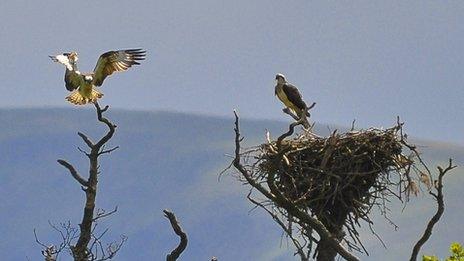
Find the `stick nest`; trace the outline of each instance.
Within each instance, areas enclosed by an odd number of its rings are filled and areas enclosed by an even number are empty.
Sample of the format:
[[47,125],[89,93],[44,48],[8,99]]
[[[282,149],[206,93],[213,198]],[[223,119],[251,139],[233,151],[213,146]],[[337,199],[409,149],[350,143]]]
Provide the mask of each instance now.
[[406,142],[406,138],[402,131],[402,123],[398,125],[385,130],[371,128],[367,130],[355,131],[339,134],[335,131],[328,137],[320,137],[309,132],[286,140],[280,138],[276,141],[269,141],[253,151],[254,165],[248,165],[253,171],[255,179],[268,183],[273,182],[281,194],[292,201],[295,205],[315,215],[333,232],[341,232],[343,224],[350,231],[356,234],[351,236],[357,238],[355,226],[360,218],[372,224],[368,214],[374,205],[381,207],[381,213],[386,216],[387,209],[386,202],[390,201],[390,195],[402,200],[408,198],[410,193],[418,194],[418,186],[411,173],[426,183],[427,175],[416,166],[423,163],[414,147]]
[[[350,250],[368,253],[360,238],[359,230],[362,221],[367,223],[372,233],[383,243],[379,235],[373,230],[371,217],[375,206],[391,225],[396,226],[389,218],[389,202],[395,197],[403,203],[407,202],[411,193],[417,195],[420,190],[420,184],[424,184],[429,191],[432,187],[432,177],[429,169],[421,158],[415,146],[408,143],[406,134],[403,134],[403,126],[398,117],[396,126],[386,129],[371,128],[366,130],[350,131],[341,134],[336,131],[327,137],[320,137],[308,130],[301,134],[293,136],[294,128],[302,123],[298,121],[289,125],[289,130],[273,141],[267,132],[267,142],[261,145],[242,150],[240,146],[241,140],[237,114],[235,114],[236,147],[234,160],[228,168],[233,165],[239,170],[239,179],[252,187],[247,197],[254,204],[269,213],[295,245],[300,256],[309,258],[312,249],[317,245],[313,257],[317,254],[320,241],[320,233],[313,228],[315,218],[339,241],[347,244]],[[265,198],[256,198],[252,195],[255,190],[261,193]]]

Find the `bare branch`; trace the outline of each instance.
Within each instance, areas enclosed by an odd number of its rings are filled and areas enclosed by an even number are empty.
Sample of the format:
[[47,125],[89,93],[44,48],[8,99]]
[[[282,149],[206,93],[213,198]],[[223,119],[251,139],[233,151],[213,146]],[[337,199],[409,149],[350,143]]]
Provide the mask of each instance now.
[[73,178],[81,184],[82,186],[87,187],[88,185],[88,181],[81,177],[72,165],[66,161],[61,159],[57,160],[58,163],[68,169]]
[[120,146],[115,146],[117,147],[114,147],[110,149],[106,150],[102,149],[99,153],[99,155],[106,154],[108,154],[120,148],[118,147]]
[[79,147],[76,148],[80,151],[78,152],[80,152],[87,156],[88,157],[90,157],[90,154],[84,150]]
[[36,243],[45,248],[49,247],[47,246],[39,240],[36,232],[36,231],[35,227],[33,231],[34,233]]
[[312,102],[311,106],[307,107],[306,110],[301,113],[303,115],[295,115],[291,110],[287,108],[283,109],[283,113],[284,112],[294,118],[296,122],[291,123],[289,126],[289,130],[285,133],[278,137],[277,142],[277,147],[280,148],[281,146],[282,141],[287,137],[291,136],[294,132],[294,128],[299,125],[302,125],[308,127],[306,128],[311,128],[311,126],[308,121],[308,119],[311,115],[309,111],[317,104]]
[[171,225],[175,233],[180,237],[180,241],[178,246],[169,254],[167,255],[166,260],[169,261],[174,261],[178,259],[182,252],[186,249],[188,240],[186,234],[182,229],[179,224],[173,212],[170,211],[165,209],[166,210],[163,210],[165,217],[169,219]]
[[355,129],[355,125],[356,119],[352,119],[354,120],[352,121],[350,131],[354,131]]
[[[109,108],[109,106],[107,105],[102,109],[99,110],[102,112],[106,112]],[[96,103],[96,106],[99,107],[99,105],[100,104]]]
[[116,206],[115,209],[107,213],[106,212],[105,210],[98,210],[96,216],[93,220],[93,222],[97,221],[99,219],[107,217],[117,212],[118,210],[118,206]]
[[437,179],[434,186],[436,193],[430,191],[429,193],[434,197],[437,202],[437,210],[433,217],[430,220],[422,236],[414,246],[413,251],[410,258],[410,261],[416,261],[419,253],[420,249],[428,240],[432,234],[432,230],[435,225],[439,220],[444,212],[444,207],[443,184],[443,178],[445,174],[457,166],[452,164],[452,159],[449,159],[449,165],[444,169],[439,166],[437,168],[439,172],[438,181]]
[[103,113],[107,111],[109,107],[110,106],[105,106],[102,110],[99,105],[96,101],[94,104],[96,108],[97,112],[97,117],[99,121],[107,125],[108,129],[109,129],[106,135],[99,140],[94,146],[91,150],[96,150],[98,154],[98,152],[103,145],[110,139],[111,139],[115,131],[116,125],[115,125],[107,119],[108,118],[103,117]]
[[87,145],[90,148],[92,148],[94,145],[92,141],[91,141],[89,137],[84,134],[80,132],[78,132],[78,134]]
[[317,102],[314,102],[308,107],[307,108],[308,111],[315,107],[316,103]]
[[44,251],[43,249],[41,252],[45,259],[45,261],[54,261],[58,260],[58,257],[61,252],[69,245],[70,240],[72,240],[72,231],[66,231],[66,234],[64,233],[50,222],[49,221],[50,226],[56,230],[61,235],[62,241],[59,246],[58,249],[53,243],[48,246],[47,246],[39,240],[35,229],[34,230],[34,235],[36,243],[43,247]]
[[252,203],[266,211],[283,230],[289,236],[297,250],[297,252],[300,257],[302,261],[306,261],[310,259],[309,258],[306,254],[303,249],[303,247],[297,239],[293,236],[292,235],[292,231],[291,227],[287,227],[277,214],[274,213],[261,203],[257,201],[251,197],[251,190],[250,192],[247,196],[247,197]]
[[102,261],[112,259],[117,253],[121,248],[127,240],[127,236],[123,235],[121,235],[121,241],[119,242],[113,242],[109,244],[106,250],[106,257],[105,254],[102,258],[97,260],[98,261]]
[[303,122],[301,120],[297,120],[299,121],[294,122],[289,125],[289,129],[288,132],[285,133],[278,137],[277,142],[277,147],[280,148],[283,140],[288,137],[292,135],[294,132],[294,128],[297,126],[302,124]]
[[240,155],[240,151],[241,147],[240,143],[243,139],[240,134],[239,121],[239,117],[236,111],[234,109],[235,121],[235,126],[234,130],[235,132],[235,157],[233,161],[233,164],[235,168],[240,171],[250,185],[255,188],[259,191],[265,196],[270,199],[274,199],[274,195],[273,195],[267,190],[252,178],[251,174],[249,173],[248,172],[240,162],[241,157]]

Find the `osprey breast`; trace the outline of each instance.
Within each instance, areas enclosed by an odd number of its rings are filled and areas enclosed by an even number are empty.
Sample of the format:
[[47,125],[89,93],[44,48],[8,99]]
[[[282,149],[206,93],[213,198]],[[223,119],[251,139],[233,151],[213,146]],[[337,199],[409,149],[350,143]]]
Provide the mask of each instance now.
[[277,86],[276,89],[276,94],[279,99],[288,107],[291,108],[295,107],[289,100],[287,96],[283,90],[282,86]]

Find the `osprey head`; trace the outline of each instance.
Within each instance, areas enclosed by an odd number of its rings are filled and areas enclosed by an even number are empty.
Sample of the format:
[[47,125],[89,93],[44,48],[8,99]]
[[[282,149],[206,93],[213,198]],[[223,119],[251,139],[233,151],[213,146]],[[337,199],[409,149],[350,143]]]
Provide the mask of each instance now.
[[78,60],[78,54],[75,52],[72,52],[68,53],[64,53],[63,55],[67,56],[69,61],[72,63],[76,63]]
[[52,61],[60,63],[64,65],[65,65],[68,70],[77,70],[76,66],[78,58],[76,52],[72,52],[68,53],[65,53],[53,56],[49,56],[52,60]]
[[275,78],[275,79],[277,82],[278,83],[285,83],[286,81],[286,79],[284,75],[280,73],[278,73]]

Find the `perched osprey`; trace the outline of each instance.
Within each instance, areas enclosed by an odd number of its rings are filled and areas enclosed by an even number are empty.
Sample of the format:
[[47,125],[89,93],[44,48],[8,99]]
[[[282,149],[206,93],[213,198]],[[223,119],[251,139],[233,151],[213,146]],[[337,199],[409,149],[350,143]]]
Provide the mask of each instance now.
[[[284,105],[300,119],[303,117],[306,119],[306,116],[310,117],[309,116],[308,108],[306,104],[303,100],[301,95],[297,87],[287,82],[285,76],[280,73],[276,75],[275,79],[277,83],[275,87],[275,94],[284,104]],[[309,128],[309,123],[305,119],[303,122],[305,128]]]
[[65,77],[65,85],[67,90],[73,92],[65,98],[70,102],[77,105],[83,105],[87,103],[93,103],[104,95],[95,88],[101,86],[106,77],[117,71],[125,71],[133,65],[139,65],[139,61],[145,59],[146,52],[141,49],[128,49],[126,50],[110,51],[101,55],[98,60],[93,72],[89,73],[81,73],[77,67],[78,56],[76,52],[66,53],[54,56],[48,56],[54,61],[62,64],[66,66]]

